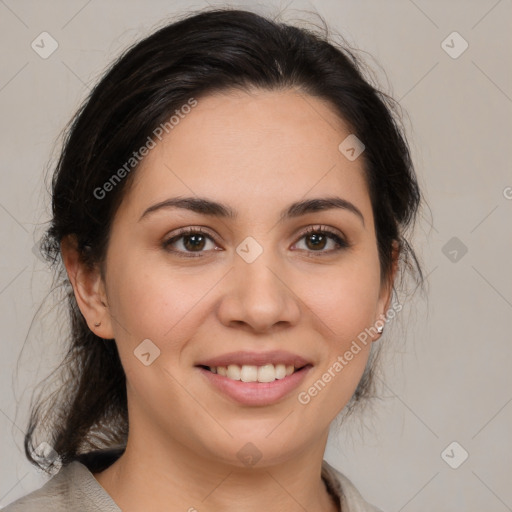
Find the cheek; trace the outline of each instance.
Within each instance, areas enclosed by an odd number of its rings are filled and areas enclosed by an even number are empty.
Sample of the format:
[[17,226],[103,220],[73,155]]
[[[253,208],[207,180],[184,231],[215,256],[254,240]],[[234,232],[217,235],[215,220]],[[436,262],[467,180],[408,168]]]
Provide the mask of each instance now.
[[[207,301],[201,300],[205,294],[215,283],[210,277],[203,276],[178,275],[153,264],[151,271],[125,261],[111,277],[111,289],[116,291],[113,311],[116,342],[122,363],[132,392],[143,397],[142,402],[148,404],[154,402],[156,397],[180,396],[181,388],[178,382],[173,378],[174,370],[179,364],[181,354],[188,340],[193,336],[206,313]],[[149,351],[150,364],[145,367],[141,354]],[[150,344],[141,345],[144,340],[151,340]]]
[[373,324],[377,317],[377,306],[379,286],[379,274],[366,265],[348,267],[332,273],[327,277],[317,280],[318,287],[314,287],[306,302],[309,309],[314,312],[314,330],[320,333],[323,340],[321,363],[307,384],[299,392],[298,401],[310,417],[321,418],[332,421],[350,400],[358,385],[367,363],[371,348],[372,342],[366,330]]
[[155,342],[160,348],[172,348],[169,341],[185,338],[192,325],[197,326],[205,304],[204,296],[220,279],[215,273],[181,273],[158,261],[153,261],[148,258],[144,261],[133,257],[132,261],[123,259],[110,276],[109,287],[113,292],[111,311],[115,319],[118,326],[116,339],[129,346],[135,345],[148,338]]
[[359,258],[355,257],[335,269],[313,276],[302,289],[300,296],[305,298],[305,302],[308,306],[324,324],[323,331],[326,338],[342,344],[339,349],[343,348],[344,343],[349,342],[365,329],[373,324],[377,318],[377,310],[380,286],[378,261],[370,255]]

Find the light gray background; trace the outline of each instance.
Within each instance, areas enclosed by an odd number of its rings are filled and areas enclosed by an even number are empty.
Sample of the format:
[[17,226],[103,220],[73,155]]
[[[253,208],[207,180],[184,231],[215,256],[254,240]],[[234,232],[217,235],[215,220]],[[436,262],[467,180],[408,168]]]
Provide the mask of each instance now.
[[[512,115],[511,36],[512,4],[511,0],[428,1],[424,0],[368,1],[319,0],[311,1],[229,3],[271,13],[285,7],[284,21],[306,16],[293,9],[316,10],[353,45],[372,54],[388,77],[370,60],[385,89],[399,100],[410,118],[406,123],[419,178],[431,209],[420,221],[415,241],[428,275],[429,301],[415,297],[393,329],[388,330],[380,342],[390,344],[385,370],[383,401],[364,421],[368,427],[361,437],[357,421],[331,436],[325,458],[352,479],[366,498],[386,511],[470,511],[503,512],[512,509],[512,459],[511,452],[512,402],[511,355],[512,272],[510,268],[512,203],[512,177],[510,162]],[[34,385],[51,370],[59,353],[59,328],[47,304],[29,334],[29,326],[48,289],[50,274],[31,251],[48,219],[48,199],[42,180],[58,135],[92,85],[118,53],[178,11],[207,6],[206,2],[150,1],[28,1],[0,0],[1,67],[0,72],[1,145],[0,204],[0,311],[2,326],[0,368],[0,507],[40,486],[46,479],[24,460],[22,441],[28,402]],[[30,46],[43,30],[50,33],[60,46],[48,59],[42,59]],[[470,44],[467,50],[455,60],[440,45],[455,30]],[[452,469],[440,455],[453,440],[461,445],[448,453],[452,465],[466,449],[470,457],[457,469]],[[461,258],[461,249],[445,245],[455,236],[469,251]],[[458,50],[461,44],[449,38],[446,43]]]

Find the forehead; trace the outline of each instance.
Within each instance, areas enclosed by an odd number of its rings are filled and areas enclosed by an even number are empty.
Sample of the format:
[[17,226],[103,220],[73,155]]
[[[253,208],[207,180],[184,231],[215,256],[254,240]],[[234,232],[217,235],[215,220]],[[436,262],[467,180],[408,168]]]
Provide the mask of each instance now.
[[182,114],[178,122],[146,156],[137,170],[133,185],[127,193],[130,200],[122,203],[136,214],[148,206],[148,201],[162,201],[173,195],[194,195],[205,196],[231,204],[236,211],[251,213],[287,203],[311,196],[334,194],[343,196],[359,203],[360,209],[368,211],[370,206],[363,166],[362,157],[350,162],[339,150],[339,144],[351,134],[349,128],[327,102],[292,90],[280,91],[253,90],[249,92],[231,91],[211,95],[197,99],[197,105],[187,114]]

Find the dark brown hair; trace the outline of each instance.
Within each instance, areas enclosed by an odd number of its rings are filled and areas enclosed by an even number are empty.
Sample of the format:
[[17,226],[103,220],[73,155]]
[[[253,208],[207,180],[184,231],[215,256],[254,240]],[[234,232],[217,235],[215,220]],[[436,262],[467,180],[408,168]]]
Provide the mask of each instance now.
[[[373,210],[382,277],[390,276],[393,242],[399,243],[402,270],[413,270],[417,280],[422,281],[421,268],[403,233],[413,224],[420,202],[420,194],[403,131],[397,121],[396,108],[391,99],[366,80],[360,64],[352,52],[312,30],[288,25],[243,10],[215,9],[188,16],[158,30],[126,51],[110,68],[92,91],[68,126],[62,150],[52,179],[52,220],[42,242],[43,255],[55,266],[58,283],[66,286],[66,298],[71,327],[66,355],[59,368],[61,383],[57,392],[33,406],[25,441],[25,452],[30,461],[44,469],[44,463],[33,455],[38,430],[43,429],[46,440],[57,453],[64,466],[89,450],[125,445],[128,431],[126,380],[114,341],[101,339],[89,329],[77,305],[60,257],[60,243],[68,234],[74,237],[82,260],[89,265],[103,268],[112,220],[136,171],[136,167],[102,197],[97,193],[146,141],[153,131],[190,99],[233,88],[275,90],[294,88],[301,92],[327,101],[366,147],[362,157]],[[369,364],[350,403],[358,402],[370,393],[373,367]]]

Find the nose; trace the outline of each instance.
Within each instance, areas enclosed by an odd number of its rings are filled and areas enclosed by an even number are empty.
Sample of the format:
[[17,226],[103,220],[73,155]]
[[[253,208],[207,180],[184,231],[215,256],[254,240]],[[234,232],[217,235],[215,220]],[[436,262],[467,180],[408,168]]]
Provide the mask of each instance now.
[[267,333],[276,332],[297,324],[300,317],[301,311],[299,298],[293,293],[293,283],[287,282],[286,273],[265,250],[254,262],[248,263],[236,255],[232,270],[228,275],[228,281],[218,309],[218,314],[221,322],[228,327],[239,327],[251,332]]

